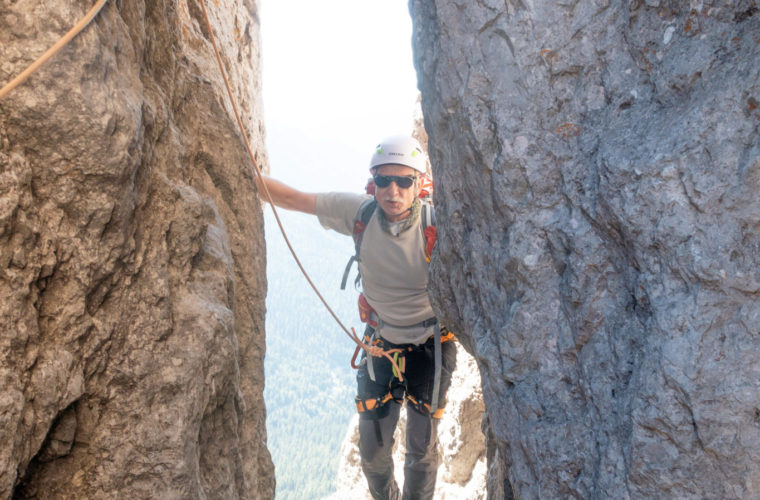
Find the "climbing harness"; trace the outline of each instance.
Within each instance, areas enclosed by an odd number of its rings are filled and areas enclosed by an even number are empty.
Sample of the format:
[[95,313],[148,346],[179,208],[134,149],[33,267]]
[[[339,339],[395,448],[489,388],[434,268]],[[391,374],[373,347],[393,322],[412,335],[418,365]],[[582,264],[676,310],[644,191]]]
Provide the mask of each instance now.
[[[355,244],[355,253],[349,260],[344,271],[341,283],[341,290],[345,289],[349,273],[354,262],[360,263],[360,250],[365,230],[377,207],[377,200],[373,198],[365,201],[361,204],[354,219],[352,236]],[[434,325],[434,379],[431,403],[428,409],[432,415],[438,411],[438,400],[440,388],[441,368],[441,341],[441,330],[435,317],[413,325],[407,325],[406,328],[421,327],[429,327]],[[437,237],[434,208],[429,200],[422,200],[421,225],[425,243],[425,259],[429,263]],[[384,324],[398,328],[405,328],[383,322],[372,308],[364,295],[360,293],[358,303],[359,313],[361,321],[368,324],[374,330],[371,336],[365,336],[364,340],[370,345],[377,345],[378,341],[377,334]],[[375,368],[371,356],[363,360],[367,365],[367,369],[370,379],[375,381]],[[403,382],[402,370],[398,369],[398,352],[393,352],[394,361],[393,370],[398,379]],[[351,366],[355,369],[359,368],[356,361],[360,348],[358,345],[351,360]],[[428,178],[426,196],[432,194],[432,183]],[[361,280],[360,272],[358,270],[354,283],[357,288]],[[374,184],[368,183],[366,191],[374,190]]]
[[26,80],[32,73],[64,47],[67,43],[83,30],[101,10],[107,0],[99,0],[75,26],[24,71],[0,89],[0,99]]
[[[374,345],[382,345],[388,352],[392,352],[397,365],[391,368],[390,376],[385,372],[379,375],[383,385],[389,379],[387,392],[380,396],[375,396],[364,399],[359,395],[354,399],[358,413],[367,415],[363,418],[381,418],[382,414],[377,413],[390,399],[401,403],[404,392],[409,403],[421,413],[428,413],[435,418],[440,418],[443,413],[443,407],[438,406],[440,393],[442,362],[443,356],[441,352],[443,343],[457,340],[454,334],[444,327],[440,329],[436,323],[436,335],[432,336],[426,343],[417,345],[405,344],[399,345],[390,343],[376,334],[371,327],[367,328],[364,337],[365,342]],[[432,394],[428,395],[430,403],[420,400],[413,393],[409,391],[409,383],[416,385],[415,381],[401,375],[406,374],[407,364],[407,358],[427,349],[433,349],[433,356],[440,360],[433,369],[439,374],[437,383],[434,378]],[[352,367],[359,369],[363,363],[366,367],[366,371],[368,378],[377,384],[378,380],[373,374],[372,361],[369,357],[363,358],[360,364],[355,363],[359,348],[352,359]]]

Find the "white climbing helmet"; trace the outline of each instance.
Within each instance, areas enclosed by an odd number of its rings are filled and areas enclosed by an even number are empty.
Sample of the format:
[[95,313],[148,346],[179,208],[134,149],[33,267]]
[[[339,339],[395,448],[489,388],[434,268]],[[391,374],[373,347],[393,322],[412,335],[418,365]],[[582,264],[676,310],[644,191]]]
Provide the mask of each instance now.
[[377,146],[372,156],[370,163],[370,172],[378,167],[391,164],[407,166],[423,174],[426,174],[426,162],[425,155],[418,141],[410,136],[401,135],[387,138],[380,142]]

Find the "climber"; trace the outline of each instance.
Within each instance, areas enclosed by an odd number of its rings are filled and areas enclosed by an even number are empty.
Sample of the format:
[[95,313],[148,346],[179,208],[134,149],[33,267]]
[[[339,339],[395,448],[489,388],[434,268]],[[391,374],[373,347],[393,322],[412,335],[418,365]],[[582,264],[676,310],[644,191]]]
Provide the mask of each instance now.
[[269,177],[262,177],[276,206],[316,215],[323,227],[354,236],[361,283],[360,310],[366,323],[365,340],[393,352],[399,373],[387,358],[363,355],[358,371],[356,405],[360,414],[359,439],[362,467],[374,499],[399,499],[399,490],[394,478],[392,458],[393,436],[405,398],[407,405],[405,476],[402,499],[432,499],[439,460],[437,449],[437,428],[456,361],[456,349],[452,334],[438,324],[427,295],[429,253],[432,247],[424,218],[424,204],[418,197],[426,167],[425,156],[418,142],[410,136],[391,137],[378,145],[371,158],[370,169],[375,185],[375,195],[340,193],[308,193],[297,190]]

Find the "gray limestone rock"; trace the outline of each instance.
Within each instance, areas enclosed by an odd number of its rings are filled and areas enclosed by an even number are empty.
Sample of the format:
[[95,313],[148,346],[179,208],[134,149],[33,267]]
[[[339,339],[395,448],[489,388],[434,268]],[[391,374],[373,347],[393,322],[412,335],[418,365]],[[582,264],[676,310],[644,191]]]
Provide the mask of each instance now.
[[760,295],[760,14],[758,1],[677,1],[411,0],[416,64],[436,186],[439,245],[433,260],[433,295],[437,310],[479,362],[488,417],[489,498],[760,498]]
[[[232,115],[197,2],[109,2],[92,24],[20,87],[0,101],[0,386],[0,498],[273,498],[273,468],[266,446],[263,397],[265,259],[262,216],[250,165]],[[255,0],[223,0],[211,3],[212,18],[255,151],[263,152],[259,73],[258,8]],[[80,18],[93,2],[50,1],[0,3],[0,81],[6,83],[48,48]]]

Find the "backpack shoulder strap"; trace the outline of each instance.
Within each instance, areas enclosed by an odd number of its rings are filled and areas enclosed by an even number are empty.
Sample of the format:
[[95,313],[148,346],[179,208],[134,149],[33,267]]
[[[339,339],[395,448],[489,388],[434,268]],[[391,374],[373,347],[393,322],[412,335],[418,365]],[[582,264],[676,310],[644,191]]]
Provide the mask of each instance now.
[[435,210],[432,204],[428,203],[423,203],[422,206],[421,219],[422,217],[422,226],[423,232],[425,228],[431,226],[435,226]]
[[[345,289],[349,273],[353,263],[359,261],[360,246],[363,238],[363,234],[366,227],[375,211],[377,204],[376,199],[372,198],[362,202],[354,219],[353,231],[352,235],[355,245],[355,255],[350,258],[343,275],[341,283],[341,290]],[[361,277],[357,276],[357,283]]]
[[364,201],[360,206],[354,219],[353,236],[355,244],[357,258],[359,253],[359,249],[363,236],[364,231],[371,218],[375,211],[378,202],[373,198]]

